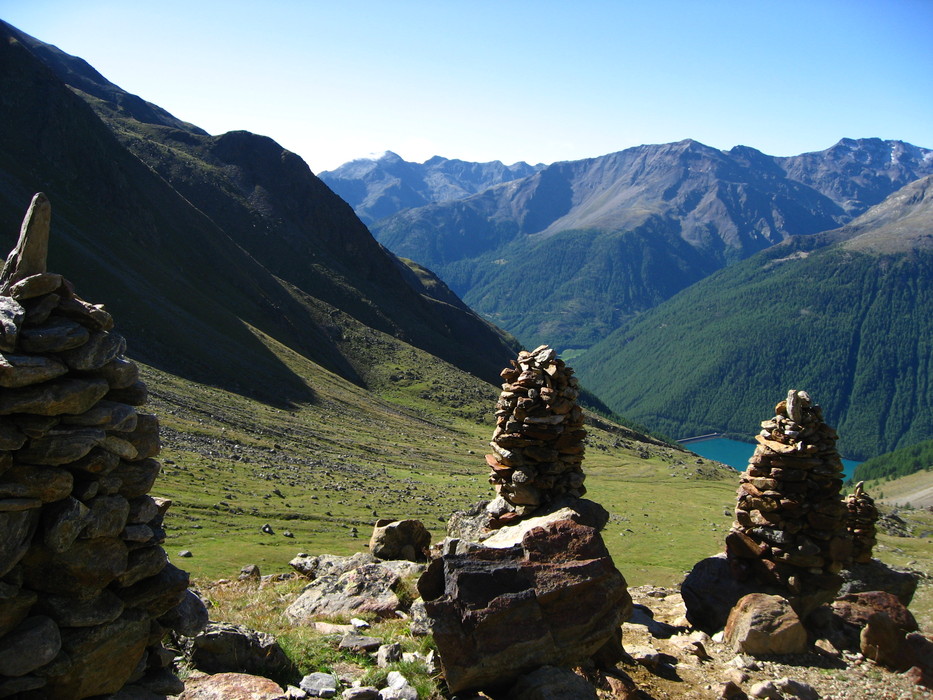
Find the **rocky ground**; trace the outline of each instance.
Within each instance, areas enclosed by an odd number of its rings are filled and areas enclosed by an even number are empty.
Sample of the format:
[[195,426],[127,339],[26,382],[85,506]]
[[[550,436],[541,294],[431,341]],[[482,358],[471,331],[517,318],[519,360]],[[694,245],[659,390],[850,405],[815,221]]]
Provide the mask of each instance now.
[[[628,589],[635,603],[635,611],[630,621],[623,625],[623,645],[633,659],[622,666],[646,697],[661,699],[724,697],[725,684],[732,682],[749,697],[787,698],[805,696],[786,692],[776,694],[764,684],[771,680],[776,689],[783,678],[809,685],[823,700],[887,700],[917,698],[933,698],[933,692],[916,685],[906,675],[894,673],[856,654],[845,652],[840,655],[818,649],[809,654],[760,659],[738,654],[700,632],[691,632],[685,617],[686,610],[678,589],[642,586]],[[616,697],[609,692],[601,691],[604,698]]]

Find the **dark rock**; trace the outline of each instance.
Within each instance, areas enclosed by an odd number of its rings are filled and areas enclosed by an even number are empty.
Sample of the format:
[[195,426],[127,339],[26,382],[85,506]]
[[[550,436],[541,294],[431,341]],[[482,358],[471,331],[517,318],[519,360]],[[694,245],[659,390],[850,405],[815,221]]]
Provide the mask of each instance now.
[[11,352],[15,351],[18,343],[19,333],[25,317],[25,309],[16,301],[8,296],[0,296],[0,352]]
[[918,582],[918,576],[913,572],[895,569],[877,559],[872,559],[866,563],[852,565],[841,573],[843,580],[838,596],[869,591],[885,591],[896,595],[903,605],[908,606],[916,590]]
[[88,522],[90,510],[87,506],[73,497],[69,497],[48,505],[43,509],[42,518],[44,534],[43,539],[46,546],[55,553],[61,553],[67,550],[75,541]]
[[895,595],[881,591],[857,593],[842,596],[832,603],[831,608],[841,619],[859,629],[865,626],[872,615],[879,612],[886,614],[895,625],[905,633],[918,630],[918,625],[912,614]]
[[116,579],[116,583],[121,587],[131,586],[142,580],[159,574],[168,562],[167,555],[161,546],[149,546],[133,550],[129,552],[126,571]]
[[111,401],[100,401],[93,407],[80,415],[68,415],[62,416],[62,423],[70,425],[79,425],[99,428],[103,430],[132,431],[136,427],[137,417],[137,411],[135,407],[129,405]]
[[79,371],[89,371],[99,369],[124,353],[126,349],[126,341],[121,335],[112,332],[98,331],[90,334],[88,340],[79,347],[63,352],[59,355],[71,369]]
[[116,538],[99,538],[92,540],[78,540],[65,552],[58,553],[42,545],[34,545],[22,560],[25,583],[30,589],[54,594],[79,596],[101,590],[126,570],[128,553],[126,545]]
[[127,387],[111,389],[105,396],[109,400],[125,403],[134,406],[142,406],[148,402],[148,389],[144,382],[138,380]]
[[84,326],[63,318],[51,320],[41,326],[24,328],[20,330],[18,347],[25,352],[32,353],[58,353],[79,347],[88,341],[90,334]]
[[191,637],[195,636],[205,629],[209,620],[209,616],[206,606],[199,596],[189,589],[185,591],[180,603],[159,618],[160,624],[182,636]]
[[125,527],[129,511],[129,503],[124,497],[117,495],[95,497],[88,502],[89,510],[88,523],[81,534],[82,538],[91,539],[102,537],[119,537]]
[[77,414],[84,413],[106,394],[109,388],[104,379],[63,377],[45,383],[5,391],[0,394],[0,415],[15,413],[28,413],[44,416],[56,416],[62,414]]
[[376,651],[382,645],[382,641],[377,638],[367,636],[359,635],[355,633],[349,633],[342,638],[339,644],[339,648],[361,653]]
[[94,374],[104,379],[112,389],[124,389],[134,386],[139,380],[139,373],[138,366],[132,361],[122,357],[118,357],[96,371]]
[[157,574],[144,579],[125,588],[115,590],[127,607],[144,609],[153,617],[159,617],[178,605],[182,601],[189,582],[189,574],[169,563],[164,565]]
[[259,675],[276,677],[289,674],[293,671],[292,665],[274,636],[238,625],[226,623],[210,622],[201,633],[187,641],[191,663],[200,670],[212,674],[236,671]]
[[119,488],[119,494],[129,499],[145,495],[150,491],[161,469],[161,465],[157,460],[149,458],[134,462],[121,461],[118,466],[111,474],[119,478],[122,482]]
[[145,653],[150,627],[149,619],[142,613],[127,610],[121,617],[112,622],[94,627],[62,629],[62,649],[73,659],[80,659],[80,663],[74,663],[66,674],[48,677],[47,696],[55,699],[80,698],[117,692],[131,676]]
[[475,547],[466,554],[448,554],[433,562],[417,584],[432,622],[432,629],[450,691],[456,693],[466,689],[509,684],[522,674],[544,664],[561,665],[585,660],[601,648],[630,614],[632,605],[622,575],[616,570],[596,529],[563,520],[546,528],[535,528],[524,536],[521,545],[502,549]]
[[596,700],[597,696],[596,688],[583,678],[568,669],[551,666],[544,666],[519,678],[507,693],[510,700]]
[[740,598],[751,593],[762,592],[761,587],[749,582],[739,581],[734,577],[725,553],[701,560],[696,564],[681,584],[681,593],[687,612],[687,619],[694,626],[709,634],[713,634],[724,628],[730,612]]
[[911,650],[907,642],[905,632],[901,629],[883,612],[871,614],[860,634],[860,644],[861,652],[865,657],[899,672],[907,671],[911,667],[915,665]]
[[37,599],[37,594],[33,591],[8,583],[0,582],[0,638],[15,627],[27,617]]
[[[0,423],[0,450],[7,452],[18,450],[26,443],[28,436],[14,424],[4,421]],[[12,464],[12,455],[8,455],[8,462],[7,467]]]
[[105,589],[98,595],[87,600],[83,600],[68,596],[59,596],[51,595],[43,597],[37,606],[38,610],[52,618],[62,627],[91,627],[113,622],[121,616],[124,610],[124,606],[121,600],[113,593]]
[[131,432],[112,432],[115,436],[127,441],[136,449],[138,456],[133,459],[142,459],[154,457],[161,451],[161,445],[159,434],[159,423],[157,417],[151,414],[139,413],[137,419],[137,424]]
[[37,498],[46,503],[58,501],[68,497],[72,490],[73,484],[73,478],[70,472],[64,469],[52,466],[41,466],[26,464],[17,464],[5,471],[0,478],[0,498]]
[[44,616],[33,616],[25,619],[15,628],[0,639],[0,676],[23,676],[47,664],[57,656],[61,647],[61,638],[58,627],[52,619]]
[[781,596],[753,593],[741,598],[731,612],[727,621],[724,632],[724,643],[740,653],[746,653],[754,656],[781,655],[803,653],[807,647],[807,631],[787,600]]
[[[0,355],[0,387],[9,388],[16,388],[36,384],[54,379],[67,373],[68,369],[64,364],[53,358],[39,355],[26,355],[6,353]],[[0,304],[4,301],[0,297]]]

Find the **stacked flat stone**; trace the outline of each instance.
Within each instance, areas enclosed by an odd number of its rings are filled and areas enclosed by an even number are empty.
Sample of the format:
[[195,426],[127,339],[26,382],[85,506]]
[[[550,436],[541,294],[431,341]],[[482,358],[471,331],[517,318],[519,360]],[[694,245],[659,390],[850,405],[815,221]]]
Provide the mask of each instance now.
[[135,364],[124,356],[126,341],[113,330],[113,319],[102,307],[80,299],[67,279],[45,270],[50,207],[42,194],[34,197],[18,242],[0,276],[0,697],[35,690],[29,697],[74,699],[115,692],[132,680],[156,690],[179,692],[179,682],[170,671],[174,655],[160,644],[166,629],[157,621],[185,601],[189,575],[169,564],[163,547],[163,518],[170,502],[147,495],[161,467],[154,458],[160,449],[158,418],[140,410],[148,396]]
[[733,571],[740,580],[752,580],[766,587],[774,587],[793,602],[805,598],[810,602],[803,606],[808,609],[823,599],[831,599],[842,582],[838,574],[851,556],[851,540],[846,530],[846,508],[840,497],[843,465],[835,446],[837,435],[823,420],[820,407],[812,403],[806,392],[791,390],[786,400],[778,404],[773,418],[763,422],[755,451],[741,477],[733,527],[726,540],[727,552]]
[[496,409],[497,424],[490,444],[493,452],[485,457],[492,471],[488,479],[498,493],[520,517],[562,496],[581,497],[585,494],[583,466],[585,432],[583,428],[583,411],[576,403],[578,382],[571,369],[545,344],[530,352],[522,351],[501,374],[504,381]]
[[847,514],[847,529],[851,536],[853,544],[852,559],[853,563],[867,563],[871,561],[873,549],[876,543],[876,523],[879,515],[873,499],[864,491],[863,482],[859,482],[856,486],[853,493],[848,495],[846,499]]

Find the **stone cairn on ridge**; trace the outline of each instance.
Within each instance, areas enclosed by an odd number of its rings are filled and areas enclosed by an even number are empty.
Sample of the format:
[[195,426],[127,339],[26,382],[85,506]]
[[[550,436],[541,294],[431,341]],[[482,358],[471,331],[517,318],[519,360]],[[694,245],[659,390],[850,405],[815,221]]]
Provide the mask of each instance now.
[[154,458],[160,449],[158,419],[138,409],[147,401],[147,387],[139,380],[137,365],[124,357],[125,340],[113,330],[113,318],[102,307],[80,299],[67,279],[45,270],[51,209],[42,193],[35,195],[22,226],[19,241],[0,274],[0,697],[74,699],[116,692],[127,683],[137,683],[155,692],[178,693],[183,687],[170,669],[175,654],[161,645],[168,626],[183,629],[180,610],[189,605],[188,574],[169,564],[161,544],[164,540],[163,517],[171,502],[147,495],[161,467]]
[[583,411],[576,403],[578,382],[573,373],[548,345],[542,345],[529,352],[524,350],[500,374],[504,381],[495,412],[497,422],[490,445],[493,452],[485,457],[491,469],[489,480],[504,503],[494,515],[499,526],[528,515],[539,507],[564,496],[581,497],[586,493],[582,465],[586,432],[583,428]]
[[726,552],[736,578],[781,590],[802,617],[819,604],[833,599],[841,583],[839,573],[851,559],[852,543],[846,529],[847,509],[840,496],[843,466],[835,445],[837,438],[835,431],[824,423],[821,410],[804,391],[791,390],[786,399],[776,406],[774,418],[762,422],[756,449],[741,477],[733,527],[726,539]]
[[847,529],[852,538],[853,546],[852,561],[857,564],[870,562],[872,558],[872,552],[876,542],[876,523],[879,515],[873,499],[865,492],[863,486],[864,482],[859,482],[856,486],[853,493],[848,495],[846,499],[846,507],[848,511],[847,524]]

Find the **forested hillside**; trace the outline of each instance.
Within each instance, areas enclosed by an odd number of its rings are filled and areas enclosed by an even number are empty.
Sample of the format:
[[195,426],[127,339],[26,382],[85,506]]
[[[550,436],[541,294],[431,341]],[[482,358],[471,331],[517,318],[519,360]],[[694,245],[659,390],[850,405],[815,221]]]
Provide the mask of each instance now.
[[610,408],[675,438],[718,431],[748,439],[758,431],[758,424],[789,388],[806,389],[823,408],[828,422],[838,428],[843,456],[859,460],[933,437],[933,344],[933,239],[931,235],[933,182],[928,178],[911,185],[843,230],[817,236],[797,237],[717,273],[619,329],[576,361],[585,384],[596,387]]
[[854,482],[881,479],[894,479],[906,476],[922,470],[928,471],[933,470],[933,440],[926,440],[919,443],[877,456],[862,463],[855,469],[851,480]]

